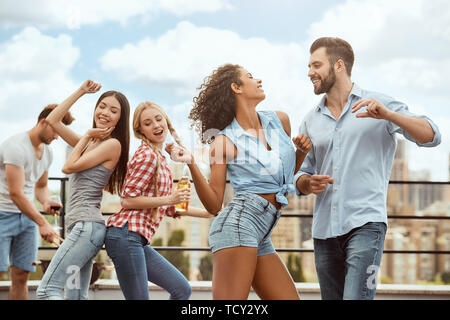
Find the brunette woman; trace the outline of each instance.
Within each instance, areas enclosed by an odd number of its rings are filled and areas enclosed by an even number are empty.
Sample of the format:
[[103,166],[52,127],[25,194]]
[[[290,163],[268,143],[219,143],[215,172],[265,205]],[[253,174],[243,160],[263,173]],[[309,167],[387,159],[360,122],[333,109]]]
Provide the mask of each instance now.
[[37,290],[37,299],[63,299],[63,289],[65,289],[65,299],[87,299],[94,259],[102,247],[105,239],[106,227],[100,208],[103,190],[114,194],[120,191],[125,177],[129,146],[129,102],[122,93],[115,91],[108,91],[102,94],[96,103],[94,111],[93,128],[88,130],[85,135],[79,136],[61,122],[64,115],[80,97],[87,93],[96,93],[102,86],[88,79],[82,86],[53,110],[46,120],[53,128],[70,146],[74,147],[67,159],[62,171],[67,174],[71,174],[69,180],[70,188],[65,220],[68,232],[66,238],[55,254]]

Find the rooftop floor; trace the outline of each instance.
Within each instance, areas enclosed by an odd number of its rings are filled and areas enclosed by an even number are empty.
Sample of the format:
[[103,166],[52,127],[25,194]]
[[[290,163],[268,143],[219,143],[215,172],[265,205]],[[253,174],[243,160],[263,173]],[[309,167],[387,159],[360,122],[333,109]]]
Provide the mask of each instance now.
[[[421,285],[399,284],[378,284],[377,289],[377,294],[375,299],[380,300],[450,300],[450,285]],[[124,298],[118,284],[117,280],[105,280],[101,279],[91,286],[89,294],[89,299],[94,300],[123,300]],[[192,293],[190,300],[212,300],[211,281],[191,281]],[[318,283],[295,283],[301,299],[306,300],[320,300],[320,289]],[[150,300],[166,300],[169,296],[167,292],[154,284],[149,283]],[[0,281],[0,300],[6,300],[11,282],[9,281]],[[29,281],[29,299],[35,299],[35,290],[41,281]],[[249,300],[258,300],[258,297],[252,290],[249,296]]]

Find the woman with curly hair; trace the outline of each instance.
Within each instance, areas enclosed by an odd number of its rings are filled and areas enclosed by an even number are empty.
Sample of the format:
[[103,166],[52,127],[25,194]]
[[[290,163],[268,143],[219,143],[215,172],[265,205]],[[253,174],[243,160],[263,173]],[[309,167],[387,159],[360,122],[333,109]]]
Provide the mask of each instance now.
[[[200,87],[200,92],[194,99],[194,106],[189,116],[200,133],[202,142],[211,144],[210,159],[211,173],[209,183],[205,180],[196,164],[193,156],[184,148],[170,144],[166,148],[173,160],[187,162],[190,169],[197,193],[206,209],[217,216],[211,226],[208,240],[213,253],[213,299],[247,299],[251,286],[261,299],[299,299],[298,293],[288,271],[273,247],[270,236],[280,216],[280,209],[289,203],[286,197],[288,192],[295,192],[293,181],[294,174],[299,168],[312,144],[307,136],[301,135],[293,139],[297,149],[295,149],[290,138],[291,131],[289,118],[286,113],[279,111],[256,111],[256,107],[265,97],[261,80],[255,78],[246,70],[238,65],[226,64],[215,70]],[[235,193],[231,202],[222,209],[227,173]]]

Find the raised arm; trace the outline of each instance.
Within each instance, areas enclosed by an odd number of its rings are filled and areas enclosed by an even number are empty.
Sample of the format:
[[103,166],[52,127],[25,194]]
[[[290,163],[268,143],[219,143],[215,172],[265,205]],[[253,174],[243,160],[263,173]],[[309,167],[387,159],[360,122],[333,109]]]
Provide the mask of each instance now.
[[203,205],[207,211],[215,215],[222,209],[223,199],[226,186],[226,178],[227,168],[226,151],[229,147],[227,141],[228,139],[222,135],[217,137],[211,145],[210,156],[210,170],[211,170],[209,182],[204,177],[199,168],[195,162],[195,158],[191,155],[191,163],[188,164],[197,194]]
[[58,134],[64,140],[71,146],[74,147],[78,142],[81,138],[77,134],[62,123],[62,119],[76,101],[82,96],[87,93],[94,93],[101,89],[101,85],[90,80],[86,80],[76,91],[57,106],[48,116],[46,120]]
[[114,169],[121,154],[121,144],[117,139],[111,138],[103,142],[96,148],[83,153],[83,151],[89,142],[90,141],[95,141],[98,137],[107,136],[113,129],[113,127],[109,128],[98,128],[90,129],[87,134],[82,137],[67,158],[62,170],[64,173],[69,174],[86,170],[101,164],[110,170]]
[[373,98],[368,99],[364,99],[357,102],[352,108],[353,114],[366,105],[366,111],[356,114],[356,117],[361,118],[366,118],[368,117],[378,119],[383,119],[394,123],[406,132],[416,141],[423,144],[433,141],[435,133],[429,123],[426,119],[409,116],[389,109],[383,103]]
[[[298,171],[306,156],[309,151],[312,148],[312,144],[310,140],[305,134],[300,134],[292,139],[296,147],[296,164],[294,174]],[[287,135],[291,138],[291,127],[289,117],[285,112],[279,111],[274,111],[280,120]]]
[[171,156],[172,160],[176,161],[180,161],[181,157],[188,164],[197,194],[205,209],[210,213],[215,215],[222,209],[223,199],[226,185],[227,163],[230,160],[236,157],[237,152],[233,143],[224,135],[220,135],[211,143],[210,158],[210,163],[211,173],[209,183],[205,178],[197,165],[193,156],[185,149],[179,146],[170,145],[165,149]]

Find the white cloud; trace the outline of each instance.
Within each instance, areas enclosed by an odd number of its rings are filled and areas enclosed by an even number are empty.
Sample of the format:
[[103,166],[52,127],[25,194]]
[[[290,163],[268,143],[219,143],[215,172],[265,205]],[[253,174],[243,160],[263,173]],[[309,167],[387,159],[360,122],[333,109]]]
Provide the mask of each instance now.
[[0,80],[0,111],[2,115],[2,121],[21,118],[35,117],[45,105],[56,102],[63,97],[61,93],[67,92],[67,88],[75,88],[69,76],[70,71],[79,58],[79,49],[73,45],[70,37],[66,35],[60,35],[56,37],[51,37],[43,34],[35,28],[26,28],[8,41],[0,43],[0,72],[2,76]]
[[0,44],[0,71],[3,77],[13,80],[18,80],[35,79],[49,73],[54,73],[63,74],[70,70],[75,62],[79,59],[80,54],[79,49],[74,47],[70,36],[63,34],[56,37],[51,37],[43,35],[40,31],[32,27],[28,27],[18,34],[12,37],[10,41]]
[[422,90],[426,89],[435,91],[442,90],[447,91],[448,85],[450,82],[450,59],[444,59],[437,62],[422,58],[395,58],[385,62],[381,62],[374,71],[377,72],[378,76],[387,82],[388,85],[406,88],[412,88]]
[[228,63],[240,64],[258,78],[262,79],[267,98],[261,105],[266,109],[280,109],[290,112],[295,131],[299,120],[317,99],[312,93],[312,88],[306,76],[306,52],[297,44],[273,44],[262,38],[242,38],[234,32],[206,27],[198,27],[189,22],[184,21],[179,23],[175,28],[157,38],[146,38],[136,43],[128,43],[121,48],[109,49],[101,59],[102,70],[114,72],[117,77],[149,86],[161,86],[187,99],[191,99],[197,93],[196,89],[207,75],[219,66]]
[[431,1],[427,1],[424,7],[424,16],[432,18],[424,21],[426,28],[431,31],[431,35],[436,37],[445,39],[450,42],[450,3],[446,0],[435,0]]
[[[29,129],[35,125],[38,115],[45,105],[52,103],[58,103],[76,88],[70,77],[70,72],[80,56],[79,49],[73,45],[70,36],[64,35],[53,37],[43,34],[35,28],[26,28],[7,41],[0,43],[0,84],[0,126],[4,135],[2,140],[8,136]],[[51,176],[61,176],[60,170],[64,160],[64,152],[56,151],[54,156],[56,165],[51,167]],[[72,126],[83,124],[83,112],[74,112],[76,120]],[[54,142],[53,146],[61,145],[54,150],[61,149],[62,142]]]
[[368,62],[367,56],[374,57],[376,61],[380,61],[380,56],[402,54],[414,55],[417,44],[422,38],[429,37],[427,30],[429,26],[428,21],[434,19],[436,23],[435,27],[447,27],[444,16],[450,7],[448,3],[442,3],[444,7],[436,8],[430,6],[429,1],[421,0],[367,0],[363,1],[347,0],[346,2],[330,9],[325,12],[322,19],[312,24],[308,31],[309,38],[307,41],[309,45],[314,39],[323,36],[335,36],[343,38],[350,42],[355,51],[360,53]]
[[30,1],[2,0],[2,4],[0,7],[0,24],[7,27],[20,26],[27,26],[31,25],[42,28],[62,28],[77,29],[85,25],[92,25],[109,21],[118,22],[122,24],[126,23],[131,19],[139,18],[147,21],[153,15],[163,12],[169,13],[179,16],[183,16],[198,12],[212,12],[232,7],[224,0],[137,0],[119,1],[97,0],[93,1],[89,0],[69,0],[65,1],[53,0],[40,0],[38,5],[30,5]]

